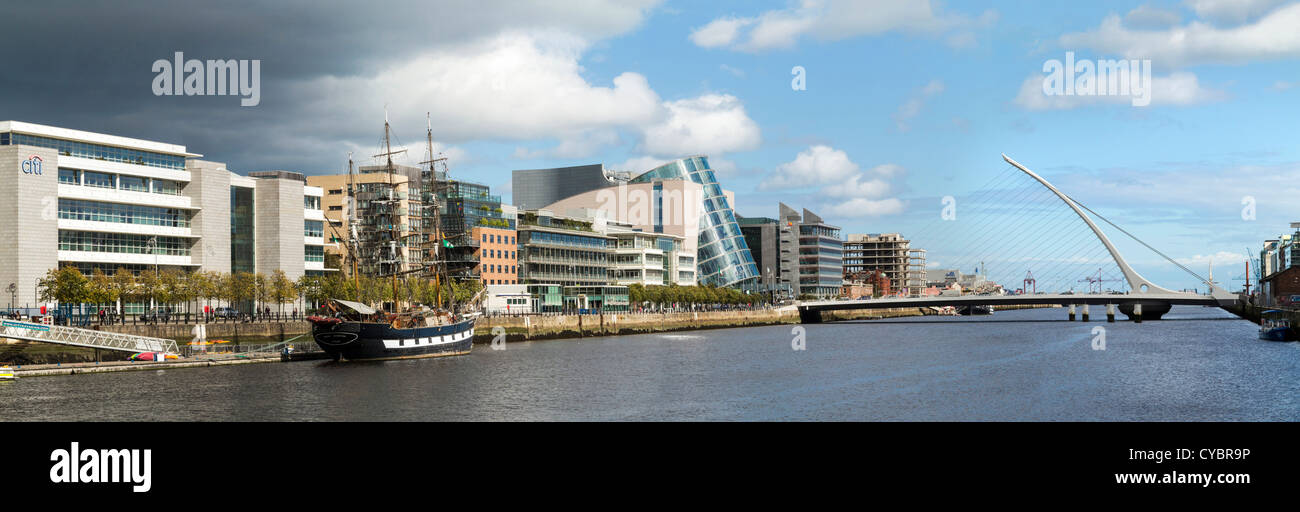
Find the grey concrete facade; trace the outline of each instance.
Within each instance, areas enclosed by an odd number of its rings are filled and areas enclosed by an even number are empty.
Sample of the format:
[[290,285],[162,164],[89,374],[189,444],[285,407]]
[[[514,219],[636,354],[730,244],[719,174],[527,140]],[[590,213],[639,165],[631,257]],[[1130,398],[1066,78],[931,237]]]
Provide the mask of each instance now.
[[[12,300],[14,307],[37,306],[36,282],[58,265],[58,152],[53,149],[19,145],[0,146],[0,173],[10,185],[0,189],[0,213],[6,220],[0,227],[0,266],[0,303],[7,307]],[[40,159],[40,174],[34,173],[30,166],[25,171],[23,161],[31,161],[34,155]],[[14,286],[12,294],[9,287]]]
[[198,209],[191,218],[191,231],[197,238],[192,247],[191,258],[201,271],[231,272],[231,174],[222,163],[190,159],[186,163],[187,170],[191,172],[191,180],[182,193],[192,198],[192,205]]
[[254,192],[256,264],[257,271],[269,275],[276,270],[283,270],[290,280],[295,280],[305,274],[305,249],[303,233],[304,219],[304,182],[296,179],[263,177],[256,180],[256,188]]
[[515,170],[512,174],[512,203],[522,210],[543,208],[572,196],[586,192],[616,185],[605,177],[603,164],[592,164],[580,166],[547,169]]

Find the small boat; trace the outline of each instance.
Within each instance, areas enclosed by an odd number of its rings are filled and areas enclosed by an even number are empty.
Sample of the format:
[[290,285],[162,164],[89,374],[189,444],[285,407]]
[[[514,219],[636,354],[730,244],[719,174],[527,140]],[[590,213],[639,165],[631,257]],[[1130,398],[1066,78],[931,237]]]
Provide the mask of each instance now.
[[0,366],[0,381],[17,379],[12,368],[7,366]]
[[1285,315],[1287,312],[1279,310],[1268,310],[1261,313],[1259,336],[1260,340],[1275,341],[1293,341],[1297,339],[1296,334],[1289,324],[1289,318]]

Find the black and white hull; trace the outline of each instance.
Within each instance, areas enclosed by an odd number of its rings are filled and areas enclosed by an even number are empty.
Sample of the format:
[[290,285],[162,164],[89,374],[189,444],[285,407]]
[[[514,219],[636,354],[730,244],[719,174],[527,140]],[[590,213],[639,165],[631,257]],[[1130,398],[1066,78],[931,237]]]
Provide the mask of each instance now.
[[471,351],[476,317],[451,324],[438,326],[398,329],[384,323],[349,321],[335,322],[313,322],[313,336],[318,346],[336,359],[341,358],[353,361],[401,359],[451,356],[467,354]]

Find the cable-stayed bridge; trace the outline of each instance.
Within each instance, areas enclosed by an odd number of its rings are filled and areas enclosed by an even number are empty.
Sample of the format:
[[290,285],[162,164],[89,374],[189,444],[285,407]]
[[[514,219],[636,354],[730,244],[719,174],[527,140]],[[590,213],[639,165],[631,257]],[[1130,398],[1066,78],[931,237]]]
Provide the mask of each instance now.
[[[986,202],[996,214],[997,220],[972,225],[952,222],[935,239],[964,245],[970,249],[948,268],[970,268],[977,265],[983,272],[989,260],[1001,263],[1003,282],[1016,282],[1011,276],[1013,272],[1026,276],[1025,264],[1047,265],[1048,273],[1042,268],[1030,269],[1024,282],[1035,281],[1035,288],[1047,291],[1036,293],[1026,290],[1014,295],[977,294],[860,300],[835,300],[804,302],[798,306],[803,323],[821,322],[821,311],[918,307],[1057,304],[1066,305],[1102,305],[1112,312],[1114,307],[1135,320],[1158,319],[1174,305],[1230,306],[1240,300],[1238,295],[1223,289],[1076,201],[1039,175],[1004,154],[1003,158],[1012,168],[984,189],[984,198],[975,197],[974,203]],[[1172,290],[1159,286],[1135,271],[1089,214],[1094,216],[1190,274],[1208,287],[1208,294]],[[1038,257],[1016,257],[1023,248],[1040,247],[1045,239],[1051,241],[1045,255]],[[1116,278],[1111,280],[1105,270],[1090,271],[1085,279],[1079,280],[1081,268],[1095,268],[1099,261],[1108,265]],[[1099,284],[1108,281],[1121,282],[1127,289],[1104,291]],[[1089,281],[1088,293],[1074,293],[1073,287],[1084,280]]]

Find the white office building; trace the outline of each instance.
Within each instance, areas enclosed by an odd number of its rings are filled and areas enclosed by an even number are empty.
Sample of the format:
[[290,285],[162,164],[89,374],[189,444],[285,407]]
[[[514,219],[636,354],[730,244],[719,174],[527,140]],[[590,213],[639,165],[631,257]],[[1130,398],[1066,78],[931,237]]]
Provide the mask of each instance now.
[[[3,301],[19,308],[38,304],[36,284],[50,269],[73,265],[88,275],[98,268],[111,275],[120,267],[136,273],[173,268],[185,271],[258,272],[269,274],[279,268],[292,280],[307,273],[324,272],[324,216],[320,208],[321,188],[307,186],[302,174],[283,171],[255,172],[243,177],[228,170],[223,163],[208,161],[178,145],[13,121],[0,121],[0,171],[11,184],[0,193],[0,209],[9,221],[0,226],[0,237],[7,241],[0,249],[0,285],[9,292]],[[138,312],[144,305],[127,305],[127,313]]]

